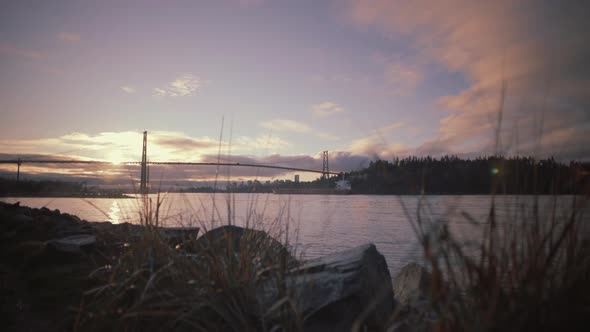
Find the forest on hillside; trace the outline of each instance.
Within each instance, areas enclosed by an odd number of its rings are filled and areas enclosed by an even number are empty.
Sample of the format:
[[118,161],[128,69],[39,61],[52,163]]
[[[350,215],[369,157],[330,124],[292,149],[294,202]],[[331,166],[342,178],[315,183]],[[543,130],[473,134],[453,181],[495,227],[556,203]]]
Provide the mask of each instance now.
[[480,157],[473,159],[462,159],[455,156],[445,156],[439,159],[430,157],[418,157],[396,158],[392,160],[379,160],[371,162],[367,168],[343,174],[351,182],[354,194],[488,194],[492,193],[503,194],[587,194],[590,188],[590,163],[573,161],[566,163],[557,162],[554,158],[538,160],[531,157]]

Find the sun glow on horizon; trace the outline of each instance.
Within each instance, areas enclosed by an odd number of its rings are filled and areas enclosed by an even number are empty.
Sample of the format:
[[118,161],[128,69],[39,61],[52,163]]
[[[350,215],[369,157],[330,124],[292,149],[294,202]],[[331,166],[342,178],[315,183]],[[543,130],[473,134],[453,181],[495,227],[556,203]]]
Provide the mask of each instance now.
[[117,151],[112,151],[105,160],[107,162],[108,162],[113,165],[120,165],[126,162],[133,161],[131,160],[127,160],[131,158],[125,158],[122,153]]

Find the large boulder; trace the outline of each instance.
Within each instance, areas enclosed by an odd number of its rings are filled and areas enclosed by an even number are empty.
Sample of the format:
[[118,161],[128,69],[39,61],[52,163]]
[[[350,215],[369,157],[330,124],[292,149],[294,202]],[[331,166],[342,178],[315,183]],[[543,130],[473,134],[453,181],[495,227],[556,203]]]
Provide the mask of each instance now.
[[235,255],[240,255],[251,256],[250,259],[255,260],[260,267],[266,267],[279,264],[282,260],[285,266],[292,266],[296,264],[296,259],[292,256],[287,247],[267,234],[266,232],[230,225],[226,225],[208,231],[196,241],[197,249],[202,252],[208,252],[217,255],[231,253]]
[[[384,258],[372,243],[348,250],[305,262],[299,268],[289,271],[284,280],[285,292],[291,300],[291,304],[303,319],[305,331],[349,331],[354,327],[358,327],[361,331],[365,327],[372,331],[384,330],[393,311],[395,304],[389,271]],[[277,309],[277,305],[285,296],[275,282],[270,280],[259,287],[257,296],[259,302],[272,319],[272,311]]]
[[437,315],[431,304],[431,274],[425,268],[418,264],[414,263],[410,263],[403,267],[394,279],[393,286],[396,299],[400,305],[396,315],[395,320],[388,330],[388,332],[426,332],[431,330],[437,319]]
[[[268,235],[266,232],[232,225],[224,225],[207,231],[203,236],[199,238],[198,243],[204,246],[212,246],[216,245],[231,246],[236,250],[241,246],[246,244],[245,241],[250,240],[268,241],[275,242],[279,245],[281,244]],[[245,242],[241,242],[243,238]]]

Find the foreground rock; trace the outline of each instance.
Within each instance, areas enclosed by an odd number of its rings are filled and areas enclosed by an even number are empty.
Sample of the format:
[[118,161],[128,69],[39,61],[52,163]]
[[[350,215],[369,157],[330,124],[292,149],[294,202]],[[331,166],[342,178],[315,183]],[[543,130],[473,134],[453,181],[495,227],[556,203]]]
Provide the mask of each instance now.
[[402,268],[395,278],[393,284],[396,299],[400,304],[395,321],[387,332],[424,332],[431,331],[437,319],[437,315],[431,305],[431,274],[423,267],[415,263],[410,263]]
[[396,299],[398,301],[403,305],[411,305],[419,301],[427,300],[430,296],[431,275],[425,268],[418,264],[414,263],[410,263],[403,267],[396,276],[393,283]]
[[[144,230],[143,226],[130,224],[92,223],[81,220],[75,216],[44,208],[38,209],[0,202],[0,309],[4,331],[37,331],[70,330],[70,325],[83,292],[97,285],[96,280],[89,276],[99,268],[114,265],[120,255],[126,251],[130,243],[139,239]],[[172,244],[196,237],[198,228],[160,230],[162,237]]]
[[91,250],[96,244],[96,237],[92,235],[86,235],[82,234],[80,235],[74,235],[62,238],[49,241],[46,245],[53,248],[58,251],[65,252],[72,252],[70,253],[80,252],[84,250]]
[[[368,244],[320,258],[298,263],[285,246],[264,232],[235,226],[223,226],[207,232],[196,241],[199,251],[216,255],[234,255],[241,260],[248,259],[252,261],[260,281],[256,287],[256,297],[250,314],[265,322],[265,326],[271,330],[286,331],[293,329],[308,331],[349,331],[355,326],[361,331],[367,328],[371,331],[384,331],[394,308],[394,302],[391,279],[385,259],[372,244]],[[285,326],[286,321],[293,323],[293,316],[298,316],[302,324],[298,326]]]
[[[290,271],[285,277],[286,292],[295,304],[295,308],[304,318],[304,331],[350,331],[354,326],[361,331],[367,328],[371,331],[377,331],[384,330],[393,311],[395,304],[390,276],[385,259],[372,243],[331,255],[305,262],[298,268]],[[277,302],[280,301],[279,288],[271,281],[261,286],[258,292],[258,300],[266,310],[276,309]]]
[[211,252],[216,255],[222,254],[226,254],[230,251],[235,255],[240,255],[251,256],[255,255],[258,257],[244,257],[247,259],[255,260],[254,264],[260,267],[266,267],[270,265],[277,265],[282,264],[287,267],[297,265],[297,260],[291,254],[285,245],[276,240],[263,231],[254,230],[231,225],[226,225],[211,230],[207,232],[195,242],[200,251]]

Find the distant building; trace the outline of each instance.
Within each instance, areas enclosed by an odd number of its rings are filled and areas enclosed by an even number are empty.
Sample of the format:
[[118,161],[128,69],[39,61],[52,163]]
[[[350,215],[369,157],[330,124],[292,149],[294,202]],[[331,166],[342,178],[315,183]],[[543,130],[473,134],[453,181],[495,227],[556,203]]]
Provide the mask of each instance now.
[[295,183],[299,183],[300,181],[300,176],[299,175],[295,175],[294,178]]
[[351,184],[349,181],[345,180],[340,180],[336,182],[336,189],[339,190],[350,191],[351,189]]

